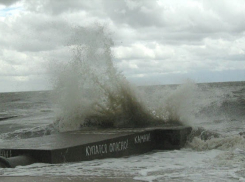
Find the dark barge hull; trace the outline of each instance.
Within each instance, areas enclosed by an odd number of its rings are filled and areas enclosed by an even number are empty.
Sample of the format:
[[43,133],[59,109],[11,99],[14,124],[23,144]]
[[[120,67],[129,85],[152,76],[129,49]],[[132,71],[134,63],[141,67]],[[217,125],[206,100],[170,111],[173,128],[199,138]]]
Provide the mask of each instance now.
[[59,163],[71,162],[86,161],[95,159],[112,158],[141,154],[155,150],[169,150],[180,149],[185,145],[187,138],[191,131],[191,127],[186,127],[180,126],[178,127],[162,127],[134,129],[118,129],[96,130],[86,130],[62,133],[27,139],[21,139],[13,141],[6,141],[0,142],[0,166],[5,167],[14,167],[18,165],[27,165],[35,162],[56,164]]

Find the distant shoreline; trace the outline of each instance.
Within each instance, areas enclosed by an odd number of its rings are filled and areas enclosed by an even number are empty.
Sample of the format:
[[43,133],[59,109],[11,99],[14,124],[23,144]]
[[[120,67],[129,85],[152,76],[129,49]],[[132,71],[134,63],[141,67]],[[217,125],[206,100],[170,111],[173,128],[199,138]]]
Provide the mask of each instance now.
[[[208,82],[196,83],[194,82],[195,84],[200,85],[205,85],[216,86],[220,85],[224,86],[237,85],[245,85],[245,81],[227,81],[225,82]],[[54,90],[36,90],[32,91],[20,91],[14,92],[16,91],[4,92],[0,92],[0,94],[17,93],[24,93],[33,92],[31,93],[38,92],[51,92]],[[182,84],[164,84],[166,85],[162,84],[164,85],[142,85],[136,86],[137,88],[148,87],[163,87],[167,86],[176,87]]]
[[[228,81],[230,82],[226,81],[228,82],[208,82],[196,83],[194,82],[195,84],[200,85],[212,85],[210,86],[217,85],[215,86],[220,85],[224,86],[237,85],[245,85],[245,81]],[[168,84],[164,85],[153,85],[137,86],[138,87],[162,87],[169,86],[173,87],[172,86],[174,87],[176,86],[176,87],[180,85],[183,85],[181,84]]]

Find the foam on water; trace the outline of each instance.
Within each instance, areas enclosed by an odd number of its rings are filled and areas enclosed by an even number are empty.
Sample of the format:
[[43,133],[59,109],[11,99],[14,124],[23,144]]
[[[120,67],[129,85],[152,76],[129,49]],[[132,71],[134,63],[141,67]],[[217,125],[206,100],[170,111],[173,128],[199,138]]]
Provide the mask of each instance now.
[[109,177],[131,177],[136,180],[149,181],[219,181],[232,181],[243,180],[244,176],[240,166],[231,165],[231,166],[221,164],[217,165],[218,158],[216,157],[223,155],[221,150],[217,150],[201,151],[199,152],[188,149],[183,149],[176,151],[161,151],[144,155],[129,157],[130,158],[107,159],[90,161],[78,163],[72,163],[55,165],[45,164],[33,164],[29,166],[19,166],[14,169],[2,169],[3,175],[10,176],[53,176],[83,176],[88,177],[92,176]]
[[156,87],[152,86],[152,90],[148,94],[147,91],[149,90],[141,90],[143,93],[145,103],[147,106],[156,117],[162,118],[166,121],[171,122],[179,121],[184,124],[190,125],[194,124],[194,117],[193,117],[199,107],[197,107],[198,102],[196,102],[198,97],[199,89],[196,84],[192,81],[188,80],[174,89],[171,86],[162,88],[160,87]]
[[0,135],[0,139],[3,140],[10,140],[23,139],[28,138],[39,137],[56,133],[57,132],[54,128],[52,124],[46,125],[42,125],[35,127],[28,128],[18,129],[14,131],[10,132],[3,133]]
[[232,135],[234,136],[229,136],[216,138],[212,138],[207,140],[202,140],[202,139],[198,137],[194,137],[192,141],[190,142],[188,142],[188,147],[192,148],[192,149],[200,151],[207,150],[217,149],[224,150],[228,150],[228,151],[237,149],[238,148],[242,150],[245,150],[245,139],[243,136],[239,135]]

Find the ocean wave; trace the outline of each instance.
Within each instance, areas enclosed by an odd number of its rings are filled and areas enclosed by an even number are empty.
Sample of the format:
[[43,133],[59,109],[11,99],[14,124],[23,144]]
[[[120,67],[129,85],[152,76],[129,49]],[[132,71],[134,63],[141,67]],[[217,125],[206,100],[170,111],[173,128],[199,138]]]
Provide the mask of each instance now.
[[19,129],[12,132],[4,133],[0,135],[0,139],[5,140],[21,139],[30,138],[39,137],[47,135],[50,135],[57,132],[54,128],[52,124],[48,124],[50,125],[44,125],[31,128],[29,128]]
[[222,135],[216,132],[214,132],[202,129],[199,128],[199,129],[193,131],[189,137],[186,147],[190,148],[194,150],[201,151],[217,149],[227,151],[232,151],[238,148],[245,151],[245,137],[240,133],[241,134],[229,135]]

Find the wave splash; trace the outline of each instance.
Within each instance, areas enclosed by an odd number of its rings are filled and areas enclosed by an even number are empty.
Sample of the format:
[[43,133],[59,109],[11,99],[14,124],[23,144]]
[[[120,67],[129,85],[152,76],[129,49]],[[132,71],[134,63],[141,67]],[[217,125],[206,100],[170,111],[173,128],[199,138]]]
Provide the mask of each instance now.
[[75,29],[74,40],[69,46],[72,51],[72,59],[54,64],[53,79],[55,100],[59,108],[57,118],[54,124],[59,131],[77,130],[82,127],[143,127],[159,121],[163,123],[164,121],[155,117],[143,103],[143,100],[138,96],[133,88],[122,74],[117,70],[112,61],[113,55],[111,49],[113,42],[103,26],[98,26],[88,27],[90,28],[79,27]]
[[[174,87],[163,87],[157,86],[135,88],[129,83],[121,72],[114,65],[112,48],[113,44],[113,40],[104,26],[95,25],[90,27],[78,27],[74,29],[72,39],[68,46],[71,56],[71,60],[64,60],[51,64],[51,69],[55,100],[58,107],[57,118],[54,123],[55,127],[60,131],[77,130],[83,127],[142,127],[159,125],[186,124],[193,126],[207,124],[212,127],[217,125],[218,122],[240,120],[244,115],[244,103],[243,90],[239,91],[243,86],[224,85],[219,83],[211,84],[196,84],[191,81],[179,86]],[[237,88],[239,92],[232,90]],[[238,103],[236,99],[241,100]],[[227,91],[227,88],[232,89]],[[229,117],[226,116],[229,112]]]

